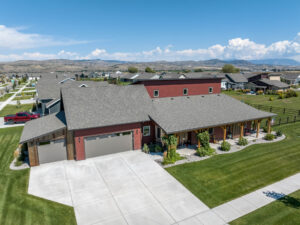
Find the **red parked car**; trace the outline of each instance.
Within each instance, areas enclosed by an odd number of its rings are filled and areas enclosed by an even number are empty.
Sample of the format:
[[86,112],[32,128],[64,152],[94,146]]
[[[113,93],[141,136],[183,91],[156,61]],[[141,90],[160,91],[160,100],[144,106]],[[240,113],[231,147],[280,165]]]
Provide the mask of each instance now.
[[14,115],[8,115],[4,117],[4,122],[13,123],[23,123],[40,117],[40,114],[36,114],[25,112],[20,112]]

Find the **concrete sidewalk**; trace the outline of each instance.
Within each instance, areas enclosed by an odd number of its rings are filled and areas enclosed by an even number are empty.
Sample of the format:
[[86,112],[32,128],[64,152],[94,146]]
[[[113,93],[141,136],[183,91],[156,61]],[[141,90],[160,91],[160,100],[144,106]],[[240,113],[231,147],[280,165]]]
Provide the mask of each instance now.
[[238,198],[221,205],[214,208],[201,213],[186,220],[180,222],[179,225],[223,225],[228,223],[236,219],[254,211],[270,203],[275,201],[280,198],[292,193],[300,189],[300,173],[292,176],[270,185]]

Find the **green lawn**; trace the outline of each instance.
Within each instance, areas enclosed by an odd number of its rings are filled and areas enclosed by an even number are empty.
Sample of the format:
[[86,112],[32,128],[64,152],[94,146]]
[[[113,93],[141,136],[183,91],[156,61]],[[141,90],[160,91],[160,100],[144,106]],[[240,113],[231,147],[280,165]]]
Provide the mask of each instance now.
[[8,93],[0,97],[0,102],[3,101],[5,101],[15,93]]
[[25,111],[29,112],[32,109],[33,105],[34,104],[23,104],[18,107],[17,105],[8,105],[1,110],[0,113],[0,117],[3,117],[10,114],[15,114],[19,112],[23,112]]
[[13,99],[14,101],[17,100],[24,100],[31,99],[34,97],[31,95],[25,95],[23,96],[17,96]]
[[300,224],[300,190],[292,194],[265,206],[230,223],[230,224],[235,225],[277,225],[281,224],[288,225],[293,225]]
[[26,91],[35,90],[37,89],[34,87],[26,87],[26,88],[22,90]]
[[13,159],[13,153],[17,146],[22,131],[22,127],[11,127],[13,128],[0,129],[0,225],[12,225],[17,224],[28,225],[37,224],[35,225],[70,224],[76,224],[76,222],[73,208],[43,199],[27,194],[29,175],[30,170],[29,169],[18,171],[13,171],[9,169],[9,165]]
[[171,174],[207,205],[210,207],[214,207],[241,196],[280,180],[296,173],[300,171],[300,122],[279,127],[287,137],[285,140],[275,143],[259,144],[250,146],[242,151],[230,154],[221,155],[217,155],[202,161],[180,165],[168,168],[167,171]]
[[[234,91],[223,91],[222,93],[226,94],[233,97],[246,103],[256,104],[260,104],[269,106],[280,107],[284,108],[284,107],[292,109],[296,109],[300,110],[300,92],[298,97],[295,97],[283,99],[278,99],[278,95],[250,95],[244,94],[240,92]],[[275,99],[272,101],[268,101],[271,96]]]

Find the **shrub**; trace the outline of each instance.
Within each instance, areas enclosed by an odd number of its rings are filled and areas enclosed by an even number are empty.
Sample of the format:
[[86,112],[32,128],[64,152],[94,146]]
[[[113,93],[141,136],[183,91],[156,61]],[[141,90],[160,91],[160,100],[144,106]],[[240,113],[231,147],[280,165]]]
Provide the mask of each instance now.
[[17,159],[14,164],[16,167],[21,166],[23,163],[24,162]]
[[256,93],[258,94],[256,95],[262,95],[263,93],[263,91],[262,90],[258,90]]
[[156,144],[155,147],[155,152],[162,152],[163,150],[163,149],[160,145]]
[[272,134],[266,134],[264,138],[264,139],[269,141],[274,140],[275,136]]
[[273,101],[275,99],[273,97],[269,97],[269,101]]
[[224,140],[221,144],[221,150],[224,151],[229,151],[231,147],[230,143],[229,143],[225,141]]
[[130,66],[129,68],[128,66],[128,72],[131,73],[137,73],[138,71],[139,70],[135,67]]
[[[263,127],[263,132],[267,133],[268,132],[268,128],[267,127]],[[270,128],[270,131],[272,131],[272,128]]]
[[201,147],[196,150],[196,154],[201,157],[214,155],[215,153],[215,149],[211,148],[206,149],[203,147]]
[[148,154],[150,150],[149,149],[148,145],[145,143],[143,147],[143,152],[147,154]]
[[279,130],[276,132],[276,136],[279,137],[283,136],[282,135],[282,131],[280,130]]
[[162,164],[164,165],[171,164],[172,164],[179,160],[183,159],[185,158],[179,155],[179,154],[175,152],[175,154],[172,158],[164,157]]
[[209,142],[210,136],[209,138],[209,134],[206,130],[205,132],[202,132],[197,134],[197,138],[200,140],[201,146],[205,148],[205,149],[209,149],[210,147]]
[[238,145],[242,146],[246,146],[248,143],[247,139],[242,137],[240,137],[238,143]]

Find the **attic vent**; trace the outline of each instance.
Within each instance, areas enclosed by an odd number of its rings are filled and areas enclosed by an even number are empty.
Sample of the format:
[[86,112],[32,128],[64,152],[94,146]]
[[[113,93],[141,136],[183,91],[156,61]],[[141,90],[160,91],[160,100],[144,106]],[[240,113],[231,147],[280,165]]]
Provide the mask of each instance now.
[[203,98],[206,96],[202,95],[202,99]]
[[188,96],[187,98],[189,99],[191,97]]
[[174,98],[171,98],[171,100],[174,100]]
[[220,96],[220,94],[216,95],[219,96]]

